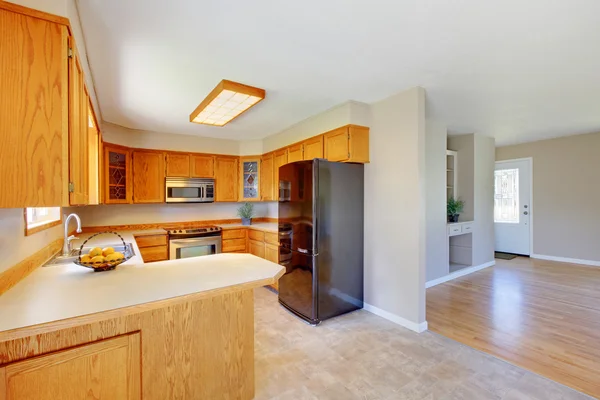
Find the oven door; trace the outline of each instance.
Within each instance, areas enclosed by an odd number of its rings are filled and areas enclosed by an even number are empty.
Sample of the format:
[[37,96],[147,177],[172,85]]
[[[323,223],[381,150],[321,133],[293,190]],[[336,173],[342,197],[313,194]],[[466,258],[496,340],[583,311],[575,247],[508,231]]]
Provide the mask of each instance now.
[[213,236],[213,237],[177,239],[171,239],[169,242],[170,251],[169,252],[169,258],[170,260],[194,257],[221,253],[221,236]]
[[167,203],[198,202],[214,202],[214,181],[206,179],[195,179],[167,178],[165,186],[165,198]]

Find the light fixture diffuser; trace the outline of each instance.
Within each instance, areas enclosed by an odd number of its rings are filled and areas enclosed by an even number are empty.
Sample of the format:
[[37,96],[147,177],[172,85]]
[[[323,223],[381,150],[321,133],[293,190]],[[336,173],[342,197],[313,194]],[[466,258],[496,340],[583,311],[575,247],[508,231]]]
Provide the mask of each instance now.
[[219,126],[223,126],[265,98],[265,90],[235,82],[227,80],[222,80],[210,93],[190,115],[190,122],[208,125]]

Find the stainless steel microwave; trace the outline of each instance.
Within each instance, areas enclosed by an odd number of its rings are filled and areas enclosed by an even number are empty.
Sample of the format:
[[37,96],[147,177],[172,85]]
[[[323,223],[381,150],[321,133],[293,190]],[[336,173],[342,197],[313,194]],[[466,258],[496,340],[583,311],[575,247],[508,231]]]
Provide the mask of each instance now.
[[165,198],[167,203],[177,203],[192,202],[203,203],[214,202],[214,179],[180,178],[166,178],[165,193]]

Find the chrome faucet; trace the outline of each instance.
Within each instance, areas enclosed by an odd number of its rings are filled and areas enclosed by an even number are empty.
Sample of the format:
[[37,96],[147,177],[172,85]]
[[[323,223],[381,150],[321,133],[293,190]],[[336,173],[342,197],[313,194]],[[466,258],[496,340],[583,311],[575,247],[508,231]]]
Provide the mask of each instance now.
[[68,216],[64,215],[65,219],[64,226],[64,233],[63,256],[66,257],[70,255],[71,249],[71,241],[78,238],[73,235],[68,236],[68,228],[71,218],[75,218],[77,222],[77,226],[76,233],[82,233],[81,226],[81,222],[80,218],[77,214],[73,213]]

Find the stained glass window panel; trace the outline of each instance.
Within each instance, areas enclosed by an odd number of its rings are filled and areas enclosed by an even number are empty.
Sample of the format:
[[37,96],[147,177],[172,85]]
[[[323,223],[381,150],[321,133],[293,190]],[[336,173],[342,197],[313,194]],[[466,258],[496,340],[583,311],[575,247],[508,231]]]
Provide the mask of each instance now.
[[244,199],[258,199],[259,197],[258,182],[259,184],[258,175],[258,161],[247,161],[243,163],[243,195]]
[[494,206],[494,221],[497,223],[519,223],[519,169],[504,169],[495,171],[495,183]]

